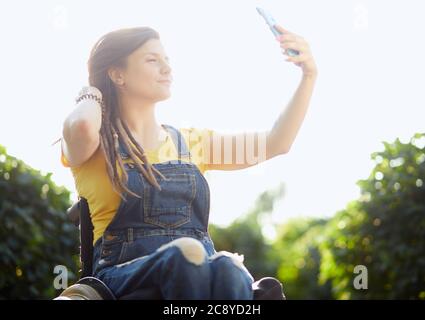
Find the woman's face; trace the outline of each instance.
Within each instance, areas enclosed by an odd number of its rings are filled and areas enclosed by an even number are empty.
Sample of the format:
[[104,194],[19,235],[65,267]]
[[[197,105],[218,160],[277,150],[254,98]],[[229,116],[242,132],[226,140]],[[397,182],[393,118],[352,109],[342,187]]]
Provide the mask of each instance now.
[[171,69],[168,58],[159,39],[150,39],[128,56],[127,61],[127,66],[125,70],[121,70],[115,81],[118,85],[123,94],[127,94],[133,97],[147,99],[153,102],[164,100],[170,96],[170,88],[172,80]]

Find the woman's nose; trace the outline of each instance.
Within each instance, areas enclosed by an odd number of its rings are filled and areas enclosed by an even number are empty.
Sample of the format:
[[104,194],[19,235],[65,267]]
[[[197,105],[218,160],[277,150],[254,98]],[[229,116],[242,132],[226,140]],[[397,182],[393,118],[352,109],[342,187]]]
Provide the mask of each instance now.
[[170,73],[172,69],[171,70],[171,66],[167,63],[164,63],[164,64],[162,68],[162,73]]

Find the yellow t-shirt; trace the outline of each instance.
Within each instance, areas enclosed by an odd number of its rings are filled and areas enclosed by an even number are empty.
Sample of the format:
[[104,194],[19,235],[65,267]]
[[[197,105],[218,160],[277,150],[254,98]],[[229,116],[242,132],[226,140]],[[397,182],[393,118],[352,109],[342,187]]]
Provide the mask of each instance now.
[[[70,167],[74,178],[76,189],[79,195],[87,200],[94,229],[94,235],[93,244],[101,237],[104,231],[114,216],[118,208],[121,201],[120,197],[113,189],[107,173],[106,164],[102,149],[99,146],[92,156],[82,164],[71,168],[61,148],[61,162],[63,166]],[[204,147],[206,138],[213,133],[213,130],[207,129],[200,129],[191,127],[179,129],[191,153],[191,162],[195,164],[203,174],[208,168],[207,164],[204,160],[205,156]],[[145,150],[147,158],[150,163],[156,163],[178,159],[176,148],[169,132],[167,132],[166,138],[157,149],[151,150]],[[117,165],[118,174],[121,176],[121,168]],[[125,159],[124,162],[130,162],[132,159]],[[188,161],[188,158],[182,159]]]

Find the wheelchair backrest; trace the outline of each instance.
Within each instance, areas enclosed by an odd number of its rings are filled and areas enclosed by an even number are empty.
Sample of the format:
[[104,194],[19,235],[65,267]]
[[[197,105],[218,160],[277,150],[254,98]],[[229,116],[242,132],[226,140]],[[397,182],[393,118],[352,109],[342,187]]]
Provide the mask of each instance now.
[[74,225],[79,226],[80,234],[80,259],[81,265],[80,276],[81,278],[93,275],[92,274],[93,246],[93,225],[91,220],[89,208],[87,200],[83,197],[79,196],[79,200],[75,203],[67,210],[67,214],[69,219]]

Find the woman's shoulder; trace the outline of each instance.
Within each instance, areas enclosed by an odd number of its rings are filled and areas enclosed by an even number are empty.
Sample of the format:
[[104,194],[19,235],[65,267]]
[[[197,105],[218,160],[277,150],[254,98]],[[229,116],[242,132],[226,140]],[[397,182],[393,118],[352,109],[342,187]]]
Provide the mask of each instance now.
[[102,149],[100,143],[98,147],[94,152],[91,157],[81,164],[80,164],[76,166],[71,166],[63,151],[62,147],[61,150],[61,154],[60,158],[61,164],[65,167],[70,168],[74,175],[75,175],[84,170],[91,167],[96,168],[102,160]]
[[[104,201],[109,202],[108,197],[111,199],[115,196],[110,190],[112,190],[111,184],[107,172],[107,166],[102,147],[99,144],[99,146],[90,158],[81,164],[77,166],[70,167],[74,180],[77,193],[81,196],[89,200],[92,205],[96,201]],[[62,154],[62,161],[69,166],[66,157]],[[121,172],[117,167],[119,173]]]

